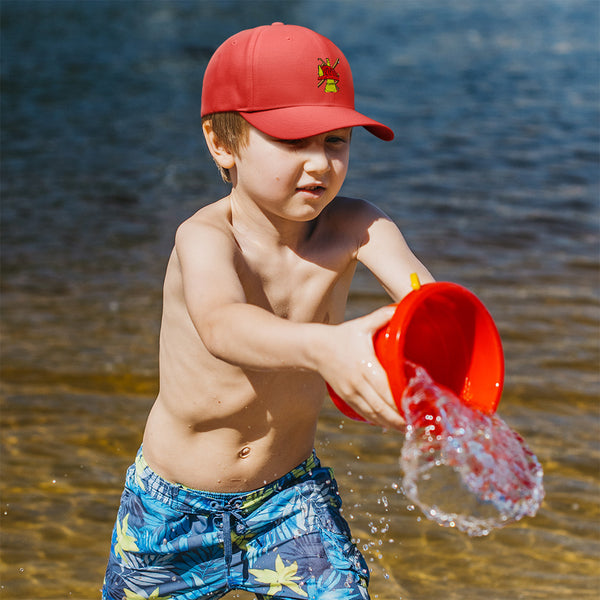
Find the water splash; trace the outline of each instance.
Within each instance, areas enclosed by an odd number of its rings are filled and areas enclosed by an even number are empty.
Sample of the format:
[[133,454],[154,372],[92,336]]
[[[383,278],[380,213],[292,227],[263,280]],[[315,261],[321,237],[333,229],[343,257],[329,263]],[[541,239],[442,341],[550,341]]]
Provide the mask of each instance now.
[[521,437],[496,415],[488,415],[470,408],[460,401],[452,392],[435,384],[424,369],[415,366],[415,372],[403,394],[403,408],[407,423],[406,439],[402,450],[400,462],[404,472],[403,489],[406,496],[423,511],[426,516],[444,526],[456,528],[472,536],[488,535],[492,529],[501,527],[527,516],[535,516],[544,496],[543,471],[539,462]]

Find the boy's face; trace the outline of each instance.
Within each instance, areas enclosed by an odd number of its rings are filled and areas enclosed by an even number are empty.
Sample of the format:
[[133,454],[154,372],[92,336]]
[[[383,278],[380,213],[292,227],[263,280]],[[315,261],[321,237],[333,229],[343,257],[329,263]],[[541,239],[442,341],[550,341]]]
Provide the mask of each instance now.
[[234,197],[240,195],[251,200],[263,210],[284,219],[303,222],[315,218],[338,193],[343,183],[348,168],[351,128],[337,130],[298,140],[283,140],[271,137],[250,126],[248,141],[235,157]]

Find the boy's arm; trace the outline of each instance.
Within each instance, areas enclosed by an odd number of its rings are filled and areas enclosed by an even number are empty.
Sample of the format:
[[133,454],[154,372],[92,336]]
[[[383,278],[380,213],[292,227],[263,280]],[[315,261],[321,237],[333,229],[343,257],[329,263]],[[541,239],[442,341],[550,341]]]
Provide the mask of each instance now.
[[403,422],[394,405],[386,375],[376,358],[372,340],[374,333],[392,318],[393,310],[385,308],[364,317],[338,325],[327,325],[312,323],[296,323],[278,317],[266,310],[248,303],[236,269],[237,252],[233,243],[224,232],[206,223],[187,222],[177,231],[176,250],[182,272],[185,302],[192,321],[204,345],[212,355],[231,364],[250,369],[305,369],[318,372],[351,406],[371,422],[386,427],[401,427]]
[[395,223],[384,213],[372,205],[365,203],[361,219],[365,219],[365,229],[366,233],[357,253],[357,259],[370,270],[395,302],[399,302],[403,297],[411,291],[411,273],[417,273],[419,279],[422,284],[435,281],[433,277],[426,268],[412,252]]

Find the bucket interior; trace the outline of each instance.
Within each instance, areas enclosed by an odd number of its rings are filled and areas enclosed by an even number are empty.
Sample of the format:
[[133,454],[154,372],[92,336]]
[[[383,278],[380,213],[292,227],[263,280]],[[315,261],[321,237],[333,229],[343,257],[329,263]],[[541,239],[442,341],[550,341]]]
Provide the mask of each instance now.
[[[466,403],[487,412],[494,412],[501,396],[504,367],[501,342],[493,320],[483,305],[472,295],[457,289],[438,294],[432,294],[416,305],[412,314],[399,338],[398,357],[424,367],[434,381],[450,389]],[[410,369],[405,366],[407,376]]]

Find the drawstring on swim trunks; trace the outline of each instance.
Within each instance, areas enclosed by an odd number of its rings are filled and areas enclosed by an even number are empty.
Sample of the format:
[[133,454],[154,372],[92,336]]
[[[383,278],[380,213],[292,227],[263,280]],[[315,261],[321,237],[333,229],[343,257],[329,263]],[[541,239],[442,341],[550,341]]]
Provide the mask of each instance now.
[[240,511],[242,504],[242,500],[238,498],[234,500],[230,500],[224,506],[216,501],[211,501],[211,508],[218,512],[215,521],[220,520],[222,528],[224,540],[224,553],[227,569],[227,577],[229,578],[231,574],[231,567],[233,550],[231,533],[232,531],[232,524],[234,520],[236,521],[235,530],[238,534],[244,534],[249,528],[242,513]]

